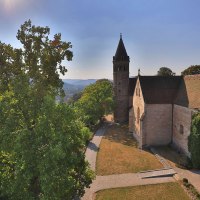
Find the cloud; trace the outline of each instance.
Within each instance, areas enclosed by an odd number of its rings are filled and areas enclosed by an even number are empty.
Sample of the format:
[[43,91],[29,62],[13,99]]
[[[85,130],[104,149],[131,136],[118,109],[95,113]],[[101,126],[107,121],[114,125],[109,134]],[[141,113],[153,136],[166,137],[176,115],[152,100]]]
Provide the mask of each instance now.
[[1,0],[0,3],[0,12],[4,13],[6,15],[14,14],[19,12],[20,11],[21,11],[31,4],[32,4],[33,0],[28,0],[30,1],[24,0]]

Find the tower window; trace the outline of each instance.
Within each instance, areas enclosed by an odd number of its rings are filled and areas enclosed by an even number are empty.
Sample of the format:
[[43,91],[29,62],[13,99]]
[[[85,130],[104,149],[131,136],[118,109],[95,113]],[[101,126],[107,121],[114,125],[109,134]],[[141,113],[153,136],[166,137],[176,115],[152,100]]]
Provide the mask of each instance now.
[[184,134],[184,129],[183,125],[180,125],[180,134]]
[[124,65],[124,70],[125,72],[126,68]]
[[120,82],[118,82],[118,85],[120,85]]
[[136,96],[140,96],[140,88],[137,87],[136,90]]

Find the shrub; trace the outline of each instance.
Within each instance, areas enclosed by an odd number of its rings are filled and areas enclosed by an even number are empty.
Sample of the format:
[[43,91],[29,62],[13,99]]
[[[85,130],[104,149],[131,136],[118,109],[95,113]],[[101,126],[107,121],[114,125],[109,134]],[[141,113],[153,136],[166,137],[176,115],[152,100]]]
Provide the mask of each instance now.
[[193,185],[189,182],[187,178],[183,178],[182,182],[183,180],[183,185],[184,185],[191,196],[195,198],[191,198],[194,199],[198,199],[196,200],[200,199],[200,194],[199,193]]
[[189,137],[188,138],[188,148],[191,154],[191,158],[192,164],[194,168],[200,168],[200,136],[200,112],[196,113],[195,113],[192,118],[191,133]]

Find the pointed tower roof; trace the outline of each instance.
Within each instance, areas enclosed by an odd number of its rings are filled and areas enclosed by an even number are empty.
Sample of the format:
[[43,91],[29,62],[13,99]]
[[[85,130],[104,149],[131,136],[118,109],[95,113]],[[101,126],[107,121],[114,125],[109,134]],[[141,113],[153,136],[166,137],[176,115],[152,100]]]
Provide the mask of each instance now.
[[116,52],[114,58],[113,56],[113,60],[118,61],[123,61],[121,60],[129,61],[129,56],[128,56],[122,39],[122,34],[120,34],[120,38]]

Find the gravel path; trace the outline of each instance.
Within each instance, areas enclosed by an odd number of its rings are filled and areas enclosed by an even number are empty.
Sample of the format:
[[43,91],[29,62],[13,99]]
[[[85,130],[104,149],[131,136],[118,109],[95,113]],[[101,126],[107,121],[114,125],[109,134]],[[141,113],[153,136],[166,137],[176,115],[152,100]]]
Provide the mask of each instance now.
[[86,159],[89,163],[92,170],[95,171],[96,167],[96,158],[99,148],[100,143],[102,138],[104,134],[106,129],[106,125],[104,125],[104,126],[97,130],[97,131],[93,137],[93,138],[89,143],[85,153]]

